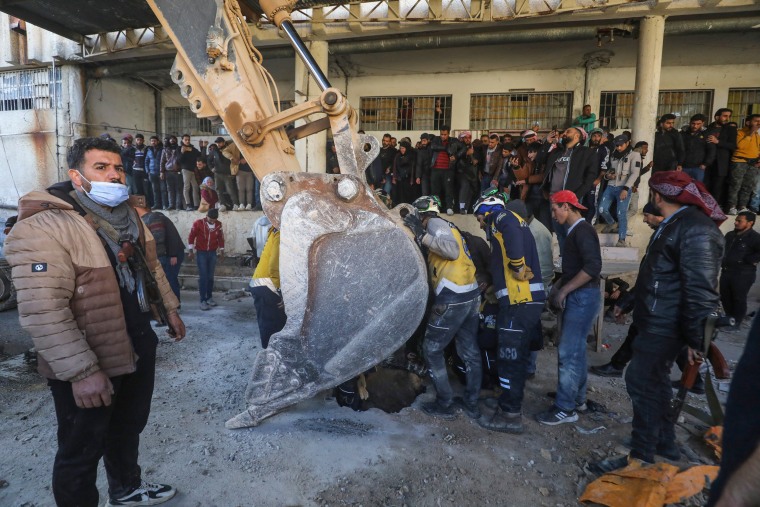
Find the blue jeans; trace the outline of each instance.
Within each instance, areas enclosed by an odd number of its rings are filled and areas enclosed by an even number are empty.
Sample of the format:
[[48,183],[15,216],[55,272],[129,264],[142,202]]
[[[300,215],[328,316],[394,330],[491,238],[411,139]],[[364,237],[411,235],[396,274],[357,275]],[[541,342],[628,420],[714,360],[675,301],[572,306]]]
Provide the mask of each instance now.
[[178,277],[184,258],[184,251],[178,258],[177,256],[177,263],[173,266],[171,265],[169,256],[159,256],[158,259],[163,269],[170,286],[179,301],[180,299],[180,287]]
[[557,394],[555,403],[558,408],[567,412],[575,410],[577,406],[586,402],[587,366],[586,344],[588,335],[600,309],[601,299],[600,290],[596,287],[589,287],[575,290],[568,295],[562,317],[562,328],[558,353],[558,383]]
[[457,353],[465,365],[466,386],[463,400],[476,405],[479,396],[482,379],[482,363],[477,338],[479,322],[479,296],[469,301],[460,303],[440,304],[434,302],[427,324],[426,333],[423,342],[423,351],[437,395],[437,401],[443,406],[451,406],[453,398],[453,392],[448,379],[448,373],[444,356],[444,349],[454,338]]
[[599,206],[599,212],[607,224],[611,224],[615,221],[609,211],[610,206],[613,200],[617,200],[617,211],[618,233],[619,239],[625,240],[627,232],[627,215],[628,207],[634,193],[629,190],[626,199],[621,201],[619,198],[620,194],[624,187],[608,185],[605,190]]
[[383,185],[383,189],[390,197],[393,187],[392,180],[392,176],[392,174],[385,175],[386,182]]
[[212,298],[212,295],[214,283],[214,274],[217,257],[216,251],[197,251],[196,258],[199,276],[199,285],[200,301],[203,302],[207,301]]
[[687,174],[697,181],[704,182],[705,170],[698,167],[693,167],[688,168],[684,167],[682,170]]

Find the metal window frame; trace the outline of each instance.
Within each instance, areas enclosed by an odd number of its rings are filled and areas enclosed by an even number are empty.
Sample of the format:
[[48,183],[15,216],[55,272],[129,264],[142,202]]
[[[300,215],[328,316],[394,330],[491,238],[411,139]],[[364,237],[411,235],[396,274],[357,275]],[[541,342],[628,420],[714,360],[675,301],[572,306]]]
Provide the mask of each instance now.
[[[469,125],[470,129],[486,132],[494,131],[516,133],[529,129],[548,132],[554,128],[564,128],[570,125],[575,95],[573,91],[516,91],[504,93],[479,93],[470,95],[470,102]],[[526,102],[526,107],[512,106],[514,102]],[[521,115],[520,110],[525,110],[525,114]]]
[[0,71],[0,112],[13,111],[54,109],[54,98],[57,103],[57,107],[61,107],[62,77],[60,67],[44,67],[40,68],[7,71]]
[[168,135],[175,135],[178,137],[187,134],[194,136],[202,136],[225,135],[228,133],[223,124],[216,124],[207,118],[199,118],[188,106],[171,106],[163,108],[163,115],[166,128],[165,131]]
[[[451,95],[434,94],[430,95],[371,96],[361,96],[359,104],[359,123],[362,130],[375,131],[390,131],[401,132],[422,130],[427,131],[439,130],[442,125],[450,125],[453,99]],[[401,116],[402,100],[409,100],[411,107],[411,115],[407,117]],[[443,118],[437,119],[434,112],[436,99],[441,99]]]
[[[760,114],[760,88],[744,87],[740,88],[729,88],[728,92],[727,107],[733,111],[734,120],[739,124],[750,114]],[[736,101],[732,98],[732,94],[740,94],[741,100]],[[755,94],[755,99],[748,99],[749,94]]]
[[[659,91],[657,117],[667,113],[674,113],[681,118],[685,118],[687,123],[689,117],[700,112],[710,118],[714,101],[715,89],[669,89]],[[628,130],[632,128],[633,108],[635,92],[630,90],[610,90],[600,92],[599,126],[608,128],[612,130]],[[693,102],[683,102],[675,104],[680,106],[682,110],[674,111],[670,108],[666,111],[666,107],[673,105],[664,103],[663,99],[671,95],[686,93],[693,94],[706,94],[707,101],[700,104]],[[605,109],[612,106],[616,108],[623,106],[626,110],[625,114],[616,114],[608,113]],[[618,99],[613,103],[605,100],[606,96],[621,95],[626,99],[621,103]],[[705,110],[696,110],[699,105],[704,106]]]

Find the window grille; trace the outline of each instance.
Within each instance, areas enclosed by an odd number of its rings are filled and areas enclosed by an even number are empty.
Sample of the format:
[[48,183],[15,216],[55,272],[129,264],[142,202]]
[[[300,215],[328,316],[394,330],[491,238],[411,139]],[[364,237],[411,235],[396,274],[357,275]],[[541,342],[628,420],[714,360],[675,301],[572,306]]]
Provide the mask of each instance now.
[[474,130],[503,130],[517,132],[527,129],[536,127],[543,130],[549,130],[553,128],[564,128],[570,124],[572,110],[573,92],[523,92],[521,93],[493,94],[472,94],[470,100],[470,128]]
[[[657,117],[670,113],[674,114],[678,117],[676,121],[676,128],[688,123],[690,117],[699,113],[703,114],[710,118],[713,98],[713,90],[661,90],[659,94]],[[632,128],[634,97],[634,92],[602,92],[600,103],[600,126],[613,130],[627,130]],[[652,118],[653,124],[658,118]]]
[[737,122],[738,125],[743,126],[743,119],[752,114],[760,114],[760,88],[748,88],[744,89],[734,88],[730,88],[729,91],[727,107],[733,110],[732,120]]
[[[207,118],[199,118],[187,107],[165,107],[164,114],[167,134],[179,136],[183,135],[187,133],[193,136],[211,135],[220,136],[227,136],[229,133],[223,123],[215,123]],[[292,101],[279,101],[281,111],[290,108],[294,105]]]
[[199,118],[187,107],[168,107],[164,109],[164,114],[166,125],[166,132],[169,134],[179,136],[186,134],[193,136],[204,135],[224,135],[227,133],[222,124],[213,124],[211,120],[207,118]]
[[421,130],[434,131],[438,130],[445,124],[450,126],[452,96],[442,96],[360,97],[360,127],[364,130],[399,131]]
[[57,106],[61,108],[61,68],[56,68],[54,77],[52,68],[42,68],[17,71],[10,71],[0,72],[0,111],[34,110],[53,109],[53,99],[56,98]]

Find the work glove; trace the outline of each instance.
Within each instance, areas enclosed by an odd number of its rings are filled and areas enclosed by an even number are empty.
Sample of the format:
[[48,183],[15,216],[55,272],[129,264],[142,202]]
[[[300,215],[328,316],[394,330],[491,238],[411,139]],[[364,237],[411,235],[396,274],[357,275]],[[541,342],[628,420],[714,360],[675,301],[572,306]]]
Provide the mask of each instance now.
[[514,277],[519,281],[529,281],[533,279],[534,275],[530,267],[524,264],[519,270],[514,273]]
[[415,215],[410,213],[405,216],[403,220],[405,225],[411,230],[414,235],[416,240],[420,243],[422,242],[422,238],[425,236],[426,232],[425,228],[420,218]]

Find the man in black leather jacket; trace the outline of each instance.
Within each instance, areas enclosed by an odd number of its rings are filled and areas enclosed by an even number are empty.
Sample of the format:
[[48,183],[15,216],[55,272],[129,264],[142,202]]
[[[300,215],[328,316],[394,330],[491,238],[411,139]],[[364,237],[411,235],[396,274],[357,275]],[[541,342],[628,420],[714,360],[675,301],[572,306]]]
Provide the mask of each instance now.
[[653,235],[642,263],[633,293],[634,301],[634,321],[639,333],[633,345],[633,357],[625,375],[627,389],[633,404],[632,443],[630,456],[607,462],[624,467],[630,457],[652,464],[656,453],[671,459],[678,459],[681,455],[675,439],[675,430],[670,408],[672,394],[669,376],[673,361],[684,346],[688,345],[688,357],[690,363],[702,346],[706,318],[717,309],[719,303],[718,277],[724,246],[723,236],[716,225],[726,218],[715,201],[702,184],[695,182],[684,172],[664,171],[652,175],[650,182],[652,204],[665,218]]
[[663,171],[653,174],[649,182],[651,204],[665,218],[650,239],[632,294],[634,300],[633,323],[639,331],[633,345],[633,356],[625,374],[625,381],[633,408],[631,451],[629,455],[590,464],[588,469],[599,474],[625,467],[632,459],[654,464],[655,454],[674,460],[680,459],[681,452],[676,442],[675,425],[670,408],[671,396],[670,369],[679,353],[686,345],[690,364],[702,346],[706,318],[718,308],[718,274],[723,253],[723,236],[717,226],[727,218],[702,183],[695,182],[689,175],[679,171]]

